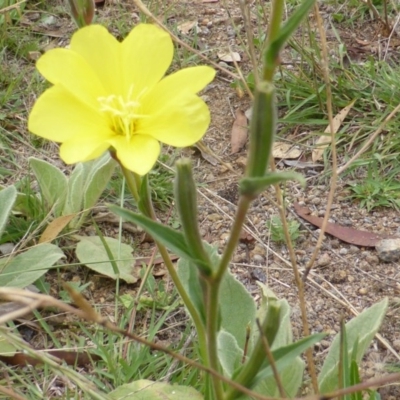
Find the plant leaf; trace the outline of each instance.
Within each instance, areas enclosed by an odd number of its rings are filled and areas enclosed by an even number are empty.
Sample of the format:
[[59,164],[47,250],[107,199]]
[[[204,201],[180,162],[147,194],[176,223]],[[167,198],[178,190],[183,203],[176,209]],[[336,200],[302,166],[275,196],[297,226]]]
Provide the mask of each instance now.
[[[303,376],[305,365],[304,361],[300,357],[296,357],[292,363],[288,366],[280,371],[279,375],[287,397],[291,398],[295,397],[303,383]],[[253,390],[265,396],[272,397],[280,397],[280,393],[275,380],[274,376],[270,376],[264,380],[259,383]]]
[[119,386],[118,388],[109,393],[109,398],[113,400],[203,400],[203,396],[193,388],[189,386],[172,385],[168,383],[158,382],[143,379],[130,383]]
[[218,331],[217,343],[218,349],[218,357],[224,373],[227,377],[231,377],[233,373],[240,365],[241,360],[243,356],[243,350],[239,347],[237,342],[234,336],[225,330]]
[[83,198],[84,192],[83,187],[85,176],[85,171],[83,163],[77,163],[75,167],[68,180],[68,191],[66,201],[63,212],[66,215],[77,213],[82,211],[83,203]]
[[38,279],[51,268],[54,263],[64,256],[64,254],[58,246],[45,243],[34,247],[17,256],[0,260],[0,287],[16,287],[21,288],[29,285]]
[[127,220],[127,221],[132,222],[141,227],[152,236],[155,240],[160,242],[166,246],[172,252],[181,257],[195,261],[190,252],[186,244],[183,234],[151,219],[142,215],[133,212],[111,204],[109,207],[111,211]]
[[61,215],[64,207],[68,186],[68,182],[66,177],[58,168],[47,162],[30,156],[29,161],[30,167],[31,167],[39,184],[42,197],[49,211],[54,205],[54,215],[57,217]]
[[39,243],[44,243],[53,241],[58,235],[68,224],[76,215],[77,214],[70,214],[72,215],[67,215],[59,217],[55,219],[49,223],[39,239]]
[[266,173],[264,177],[254,177],[244,178],[240,180],[239,185],[240,193],[245,195],[247,194],[252,195],[256,195],[260,193],[268,187],[268,186],[281,183],[282,182],[290,180],[297,180],[303,185],[305,184],[305,180],[304,176],[298,173],[289,171],[290,172],[270,172]]
[[[88,268],[113,279],[117,279],[117,274],[115,274],[113,267],[106,250],[99,236],[92,236],[90,237],[78,237],[80,240],[76,248],[76,255],[80,262],[88,267]],[[139,274],[135,267],[135,261],[132,255],[133,250],[131,246],[122,243],[118,240],[110,237],[105,237],[104,239],[109,247],[118,268],[120,278],[129,283],[135,283],[139,278]]]
[[103,192],[113,173],[117,164],[115,160],[112,159],[108,152],[104,156],[99,158],[92,162],[90,171],[87,177],[84,188],[84,199],[83,206],[85,210],[94,206],[102,193]]
[[17,191],[14,186],[10,186],[0,191],[0,239],[3,233],[10,214],[17,197]]
[[232,334],[235,338],[240,348],[243,349],[246,341],[246,327],[249,326],[251,327],[255,320],[256,314],[256,305],[254,300],[250,293],[246,289],[243,284],[236,279],[228,270],[225,274],[221,283],[220,292],[221,328]]
[[[346,324],[346,329],[349,354],[352,354],[353,348],[358,341],[357,358],[354,360],[359,364],[365,352],[379,328],[385,315],[388,304],[388,299],[384,298],[381,302],[375,304],[361,313]],[[338,364],[339,356],[340,336],[338,333],[333,341],[318,378],[320,392],[325,393],[332,392],[338,388]]]

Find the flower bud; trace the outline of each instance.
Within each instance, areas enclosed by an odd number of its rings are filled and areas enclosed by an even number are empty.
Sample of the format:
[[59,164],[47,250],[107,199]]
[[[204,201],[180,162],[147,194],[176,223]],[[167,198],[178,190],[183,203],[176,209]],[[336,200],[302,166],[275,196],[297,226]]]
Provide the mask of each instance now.
[[276,124],[275,90],[272,84],[265,81],[258,84],[256,89],[251,122],[250,127],[249,156],[245,176],[250,178],[263,177],[267,169],[275,134]]
[[190,160],[186,159],[182,159],[176,163],[177,171],[175,182],[175,199],[183,230],[185,240],[200,272],[204,275],[208,276],[212,273],[212,269],[210,265],[210,260],[204,248],[198,226],[196,186],[192,174],[192,170]]
[[94,17],[95,5],[94,0],[68,0],[71,12],[71,15],[79,28],[89,25],[92,23]]

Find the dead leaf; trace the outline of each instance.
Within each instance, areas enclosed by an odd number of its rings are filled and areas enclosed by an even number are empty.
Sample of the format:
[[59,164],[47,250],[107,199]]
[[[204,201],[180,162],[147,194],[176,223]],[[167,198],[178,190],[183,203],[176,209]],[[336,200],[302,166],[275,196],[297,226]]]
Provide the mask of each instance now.
[[324,168],[324,165],[322,164],[309,162],[305,162],[297,160],[283,160],[283,163],[288,166],[300,169],[313,169]]
[[[148,264],[151,260],[151,257],[144,257],[142,258],[136,258],[135,262],[135,266],[138,267],[142,266],[143,264],[148,265]],[[164,262],[163,258],[161,257],[160,257],[153,259],[152,265],[158,265]],[[179,257],[175,255],[170,255],[170,257],[171,261],[175,261],[179,259]]]
[[219,163],[232,172],[235,172],[233,168],[230,164],[225,162],[214,153],[202,140],[199,140],[194,146],[200,151],[203,158],[211,164],[215,166]]
[[231,134],[231,154],[238,153],[245,144],[247,140],[248,134],[247,123],[247,119],[243,111],[239,109],[235,111],[235,120],[232,127]]
[[188,35],[191,30],[196,27],[197,27],[197,21],[187,21],[177,26],[178,31],[183,34],[186,35]]
[[40,243],[52,242],[76,215],[77,214],[69,214],[71,215],[62,216],[55,219],[47,226],[45,230],[41,236],[39,240],[39,244]]
[[[319,137],[316,143],[316,147],[312,152],[312,161],[315,162],[321,160],[323,155],[324,150],[326,149],[331,142],[332,139],[330,125],[329,123],[324,132],[326,134]],[[350,110],[353,106],[356,100],[354,100],[340,111],[333,119],[333,134],[336,134],[348,114]]]
[[222,53],[218,53],[218,57],[221,61],[228,62],[239,62],[241,61],[241,57],[239,53],[235,52],[220,52]]
[[[347,243],[359,246],[368,247],[374,247],[380,240],[391,237],[395,237],[396,236],[385,235],[359,230],[353,228],[340,226],[340,225],[328,222],[326,228],[325,232]],[[311,215],[311,212],[308,208],[300,206],[298,203],[294,203],[294,208],[297,214],[302,218],[321,229],[322,226],[323,218],[316,217]]]
[[295,159],[301,156],[302,151],[290,144],[282,142],[275,142],[273,146],[272,154],[274,158],[287,159]]
[[[92,361],[97,361],[101,359],[101,357],[97,355],[86,352],[82,352],[59,350],[36,350],[37,353],[43,353],[47,355],[50,355],[64,361],[68,365],[83,367],[87,365],[92,363]],[[0,361],[1,361],[9,365],[23,367],[30,365],[34,366],[43,363],[40,359],[32,357],[24,353],[16,353],[12,356],[6,356],[0,355]]]

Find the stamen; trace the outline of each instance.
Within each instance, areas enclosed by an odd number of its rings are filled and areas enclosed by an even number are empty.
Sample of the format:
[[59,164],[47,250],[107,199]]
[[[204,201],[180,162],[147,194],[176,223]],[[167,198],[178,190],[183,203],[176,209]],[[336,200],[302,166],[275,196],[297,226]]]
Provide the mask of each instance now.
[[146,90],[147,89],[142,90],[140,94],[137,96],[137,100],[131,100],[133,90],[133,86],[129,90],[127,98],[130,100],[125,100],[122,96],[112,95],[105,97],[99,97],[98,101],[100,105],[100,111],[106,113],[110,114],[111,120],[116,134],[122,135],[126,136],[128,142],[135,132],[135,124],[138,119],[145,117],[137,112],[140,108],[140,104],[139,100]]

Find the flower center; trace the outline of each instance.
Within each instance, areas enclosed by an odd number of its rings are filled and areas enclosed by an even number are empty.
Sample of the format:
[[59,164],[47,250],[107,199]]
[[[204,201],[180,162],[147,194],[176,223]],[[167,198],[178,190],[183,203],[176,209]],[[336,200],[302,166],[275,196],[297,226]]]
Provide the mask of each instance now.
[[138,95],[136,100],[131,100],[132,88],[131,88],[126,99],[120,95],[111,95],[104,97],[99,97],[98,101],[100,105],[100,111],[106,113],[110,116],[113,129],[116,134],[125,136],[128,142],[135,133],[135,126],[138,119],[145,116],[139,113],[141,104],[139,101],[145,90],[144,90]]

